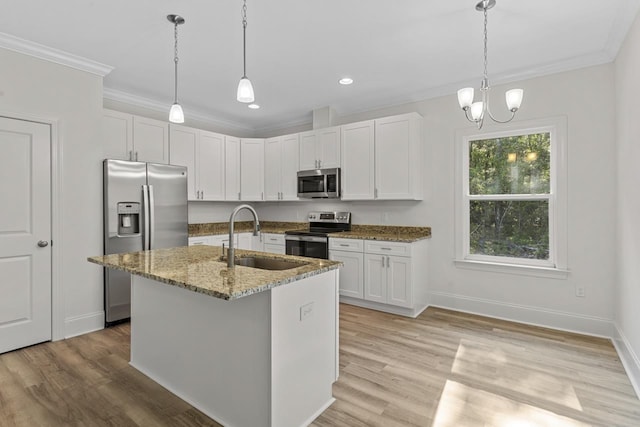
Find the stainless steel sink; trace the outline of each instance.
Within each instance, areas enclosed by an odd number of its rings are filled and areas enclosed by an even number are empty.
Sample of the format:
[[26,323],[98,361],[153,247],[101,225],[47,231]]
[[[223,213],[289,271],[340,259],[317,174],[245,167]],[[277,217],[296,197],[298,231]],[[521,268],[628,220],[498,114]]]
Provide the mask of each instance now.
[[241,257],[235,259],[235,265],[267,270],[288,270],[306,265],[309,263],[294,261],[283,260],[260,257]]

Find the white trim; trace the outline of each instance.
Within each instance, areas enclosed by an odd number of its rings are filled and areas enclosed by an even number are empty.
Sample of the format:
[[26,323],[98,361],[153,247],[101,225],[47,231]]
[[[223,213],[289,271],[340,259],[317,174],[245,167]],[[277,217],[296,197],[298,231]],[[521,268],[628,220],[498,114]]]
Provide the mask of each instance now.
[[614,21],[607,41],[604,47],[604,52],[614,61],[632,25],[640,7],[640,0],[626,0],[628,1],[622,2]]
[[429,305],[468,313],[537,326],[545,327],[570,332],[583,334],[611,339],[615,327],[612,320],[591,316],[587,316],[573,313],[508,303],[492,300],[440,292],[429,292]]
[[0,33],[0,48],[6,49],[72,68],[83,71],[103,77],[110,73],[114,67],[60,50],[24,39],[5,33]]
[[623,365],[636,394],[640,399],[640,359],[633,349],[628,340],[621,330],[619,326],[615,323],[615,334],[612,341]]
[[99,330],[104,329],[104,321],[105,323],[104,311],[100,311],[83,315],[72,317],[65,319],[65,339]]
[[[485,126],[483,131],[474,127],[457,130],[455,136],[455,248],[456,266],[464,268],[484,269],[506,273],[513,273],[539,276],[544,277],[565,277],[568,271],[567,214],[568,210],[567,155],[567,118],[562,116],[545,119],[512,122],[505,124]],[[470,141],[477,139],[487,139],[522,134],[543,133],[550,132],[551,144],[551,171],[550,194],[524,195],[476,195],[472,196],[468,195],[469,166],[468,146]],[[468,216],[470,200],[481,199],[547,200],[549,200],[549,260],[533,260],[503,257],[483,256],[469,253],[469,241],[470,235]],[[504,267],[508,264],[515,266],[524,266],[519,270]],[[480,268],[480,263],[487,263],[487,268]],[[535,271],[530,267],[539,267]]]
[[323,412],[331,406],[336,400],[335,398],[331,397],[322,407],[300,425],[303,427],[311,425],[316,418],[320,416]]
[[567,270],[542,266],[515,264],[470,260],[454,260],[455,266],[463,269],[484,271],[498,273],[523,275],[543,278],[562,279],[567,279],[571,271]]
[[[167,122],[170,103],[163,102],[153,99],[129,93],[115,89],[105,87],[103,90],[103,98],[106,99],[131,105],[167,114]],[[193,120],[234,129],[241,131],[250,131],[253,129],[235,122],[217,119],[212,119],[212,114],[192,109],[183,105],[183,109],[185,109],[185,117],[190,120]]]
[[420,305],[412,309],[408,308],[400,307],[387,304],[364,300],[362,299],[339,295],[339,302],[360,307],[408,317],[415,318],[421,314],[429,305]]

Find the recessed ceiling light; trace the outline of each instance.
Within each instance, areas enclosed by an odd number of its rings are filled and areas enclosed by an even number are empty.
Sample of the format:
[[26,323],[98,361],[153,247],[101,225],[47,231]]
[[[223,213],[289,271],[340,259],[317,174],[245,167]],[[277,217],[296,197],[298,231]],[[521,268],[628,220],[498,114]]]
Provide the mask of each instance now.
[[259,109],[260,107],[260,105],[253,103],[248,105],[248,108],[253,109]]
[[349,85],[353,83],[353,79],[351,78],[345,77],[340,79],[339,82],[342,85]]

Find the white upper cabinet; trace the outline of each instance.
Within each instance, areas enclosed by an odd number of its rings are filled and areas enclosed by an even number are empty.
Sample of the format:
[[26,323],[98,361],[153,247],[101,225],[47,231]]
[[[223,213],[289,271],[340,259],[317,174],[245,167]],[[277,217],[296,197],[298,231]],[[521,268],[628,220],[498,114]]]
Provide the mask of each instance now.
[[297,193],[297,176],[299,155],[298,134],[290,135],[267,139],[265,142],[265,200],[298,200]]
[[109,159],[115,159],[130,160],[133,149],[133,115],[105,109],[103,113],[103,130],[102,134],[103,138],[103,150],[104,158]]
[[374,120],[350,124],[341,126],[341,159],[342,167],[341,172],[342,200],[373,200],[375,196],[374,167],[375,167],[374,150]]
[[281,188],[282,163],[281,148],[281,140],[280,136],[275,138],[270,138],[265,140],[265,177],[264,181],[265,199],[266,201],[280,200]]
[[103,109],[103,145],[105,158],[161,163],[167,164],[169,160],[169,146],[168,123],[111,110]]
[[199,138],[199,130],[183,126],[170,124],[170,163],[173,165],[186,166],[187,170],[188,200],[199,200],[199,191],[197,187],[196,170],[196,163],[197,149]]
[[300,149],[299,158],[300,159],[299,170],[306,170],[324,168],[335,168],[340,167],[340,139],[341,137],[340,126],[327,128],[304,132],[299,134],[299,145]]
[[183,126],[172,124],[170,132],[170,164],[186,166],[188,170],[188,200],[206,200],[211,201],[224,200],[224,135],[214,133]]
[[225,136],[221,134],[205,131],[200,131],[200,137],[196,164],[198,173],[197,176],[197,185],[200,191],[200,200],[213,201],[225,200]]
[[264,147],[265,140],[257,138],[240,139],[240,160],[241,164],[240,171],[241,176],[240,180],[241,186],[240,193],[242,201],[260,201],[264,200],[264,158],[265,154]]
[[225,200],[230,201],[237,201],[241,200],[241,187],[240,183],[241,177],[241,163],[240,159],[241,153],[240,144],[240,140],[241,139],[229,136],[225,136]]
[[422,117],[415,113],[400,115],[375,120],[375,177],[376,199],[385,200],[423,200],[423,186],[422,123]]

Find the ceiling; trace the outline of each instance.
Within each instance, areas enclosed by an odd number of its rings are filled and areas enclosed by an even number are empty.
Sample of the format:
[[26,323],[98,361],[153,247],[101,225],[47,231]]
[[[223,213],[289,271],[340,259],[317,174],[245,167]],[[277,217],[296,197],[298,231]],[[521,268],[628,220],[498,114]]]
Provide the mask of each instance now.
[[[179,99],[187,116],[257,132],[311,122],[312,110],[330,105],[340,115],[449,94],[455,104],[455,90],[464,85],[478,87],[482,73],[482,14],[474,9],[476,0],[359,0],[247,0],[247,74],[254,86],[260,110],[251,110],[235,100],[235,92],[242,73],[242,49],[241,0],[57,0],[24,0],[3,2],[1,32],[115,67],[104,79],[105,97],[169,109],[173,96],[173,26],[165,17],[172,13],[183,15],[187,23],[179,27]],[[639,9],[640,0],[541,0],[533,1],[497,0],[497,6],[489,11],[489,77],[494,84],[612,61]],[[337,81],[345,75],[356,80],[352,86],[340,86]]]

